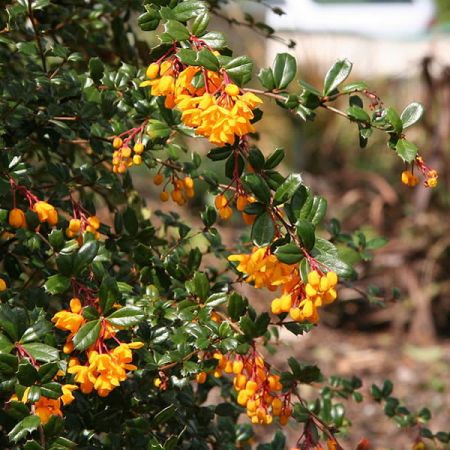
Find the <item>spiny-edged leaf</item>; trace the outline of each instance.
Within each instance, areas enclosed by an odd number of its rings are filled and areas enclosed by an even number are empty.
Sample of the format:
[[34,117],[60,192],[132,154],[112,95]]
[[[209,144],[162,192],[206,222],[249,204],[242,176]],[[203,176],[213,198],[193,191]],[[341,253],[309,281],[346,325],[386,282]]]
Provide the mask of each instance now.
[[293,264],[297,263],[303,259],[304,255],[300,248],[296,244],[290,243],[279,247],[275,251],[275,255],[280,262],[287,264]]
[[55,348],[43,343],[27,343],[22,345],[25,350],[34,358],[39,361],[48,362],[55,361],[59,359],[59,351]]
[[16,443],[23,438],[34,431],[38,428],[41,422],[39,416],[35,415],[30,416],[26,417],[15,426],[8,434],[9,439],[14,443]]
[[328,95],[338,87],[349,75],[352,69],[352,63],[346,59],[338,60],[330,69],[327,73],[324,80],[324,85],[323,94]]
[[219,68],[219,62],[216,56],[210,51],[206,49],[202,49],[201,51],[197,52],[195,64],[197,66],[201,66],[213,71],[217,71]]
[[8,338],[8,337],[1,333],[0,334],[0,353],[9,353],[12,349],[14,346],[14,344]]
[[260,247],[267,246],[272,242],[275,232],[275,226],[271,216],[268,212],[264,212],[258,216],[253,224],[251,232],[251,238],[254,244]]
[[296,230],[304,248],[309,251],[314,247],[315,239],[315,228],[308,220],[299,219],[296,224]]
[[285,53],[281,53],[276,56],[274,61],[272,69],[274,82],[276,89],[285,89],[289,84],[295,77],[297,69],[297,64],[295,59],[292,55]]
[[16,373],[17,379],[21,385],[25,386],[29,386],[33,385],[38,378],[38,373],[36,369],[27,359],[23,359],[21,363],[18,366],[17,375]]
[[0,304],[0,328],[5,331],[5,332],[13,341],[17,341],[19,337],[18,332],[19,334],[19,327],[17,322],[17,318],[14,312],[8,304]]
[[175,20],[169,20],[164,24],[164,29],[165,33],[171,37],[172,41],[181,41],[189,39],[190,34],[187,28],[179,22]]
[[51,381],[59,370],[59,366],[58,363],[54,362],[51,362],[44,364],[39,367],[38,372],[39,379],[41,383],[45,383]]
[[396,151],[396,152],[400,157],[403,160],[408,163],[412,162],[414,160],[417,155],[418,151],[418,147],[413,143],[404,139],[399,139],[395,147]]
[[251,173],[246,175],[243,179],[244,182],[249,189],[255,196],[259,200],[264,204],[268,204],[270,200],[271,195],[270,193],[270,189],[264,179],[260,176],[256,174]]
[[211,31],[202,36],[202,41],[204,41],[210,48],[217,49],[221,49],[225,47],[226,45],[226,40],[224,35],[220,32],[215,31]]
[[50,398],[55,399],[59,398],[62,394],[62,389],[60,384],[56,382],[48,382],[50,383],[43,384],[41,387],[41,394],[46,397]]
[[49,332],[53,329],[53,325],[49,322],[45,320],[40,320],[27,329],[22,336],[20,340],[21,343],[31,342],[37,340]]
[[402,121],[404,129],[409,127],[413,125],[418,122],[421,118],[424,112],[424,108],[421,104],[417,102],[413,102],[406,107],[402,112],[400,117]]
[[238,321],[245,312],[247,307],[247,302],[239,293],[233,292],[230,296],[228,300],[228,304],[227,308],[228,314],[233,321]]
[[119,309],[108,316],[107,319],[112,325],[127,327],[135,325],[143,319],[144,315],[143,311],[139,308],[131,306],[126,306]]
[[139,16],[137,21],[140,28],[144,31],[151,31],[155,30],[158,26],[160,21],[160,16],[158,12],[152,8],[146,7],[147,11]]
[[302,178],[300,174],[295,173],[289,175],[285,180],[278,188],[275,193],[274,199],[276,203],[280,204],[289,201],[293,196],[296,192],[302,183]]
[[77,350],[82,351],[90,346],[95,343],[99,335],[101,327],[101,320],[99,319],[88,322],[82,326],[79,330],[75,335],[73,339],[74,348]]
[[53,295],[63,293],[69,289],[70,285],[70,280],[68,277],[58,274],[49,277],[46,282],[44,286],[47,292]]
[[336,257],[338,257],[338,252],[336,247],[329,241],[325,239],[320,237],[316,237],[316,240],[314,248],[316,250],[320,253],[330,254]]
[[185,22],[199,15],[204,13],[207,9],[206,5],[203,1],[193,0],[185,0],[173,8],[172,11],[176,20],[183,22]]
[[18,361],[17,356],[11,354],[5,353],[0,353],[0,373],[7,376],[11,376],[13,374],[17,371],[18,363]]
[[307,384],[319,381],[323,378],[320,370],[317,365],[301,364],[293,357],[291,357],[287,360],[289,365],[295,378],[299,381]]
[[353,269],[349,265],[333,254],[327,253],[322,253],[315,258],[322,270],[327,271],[334,271],[339,277],[346,278],[350,278],[353,274]]
[[240,56],[230,60],[224,67],[229,77],[233,79],[237,84],[242,85],[248,82],[251,78],[253,66],[253,62],[249,57],[245,56]]

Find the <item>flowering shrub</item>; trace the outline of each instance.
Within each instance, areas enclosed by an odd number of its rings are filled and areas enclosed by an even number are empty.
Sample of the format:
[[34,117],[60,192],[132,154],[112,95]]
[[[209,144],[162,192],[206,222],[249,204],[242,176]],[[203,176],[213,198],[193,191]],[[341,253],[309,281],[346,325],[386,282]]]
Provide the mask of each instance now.
[[[282,328],[295,335],[312,332],[320,320],[320,309],[338,300],[339,284],[355,282],[358,274],[343,256],[342,247],[353,246],[334,221],[329,238],[317,233],[326,213],[327,201],[307,188],[300,174],[283,175],[279,170],[285,152],[279,148],[267,155],[255,145],[262,104],[270,100],[304,120],[313,120],[318,109],[341,115],[357,126],[362,147],[375,129],[386,134],[389,146],[407,166],[400,178],[410,187],[422,180],[430,189],[437,184],[438,174],[426,165],[416,146],[405,138],[405,129],[419,121],[423,108],[414,102],[401,113],[382,104],[363,82],[345,84],[352,65],[346,60],[338,61],[328,72],[320,89],[303,82],[296,86],[297,62],[288,54],[278,54],[272,66],[258,72],[259,88],[247,86],[254,76],[251,58],[233,55],[221,33],[207,30],[211,10],[216,13],[221,4],[190,0],[131,1],[59,2],[32,0],[8,3],[0,13],[0,61],[2,97],[0,104],[0,247],[0,388],[2,400],[0,444],[2,448],[49,449],[80,448],[219,449],[250,448],[258,425],[294,426],[298,436],[296,449],[340,449],[339,436],[350,424],[340,398],[362,401],[361,380],[322,376],[318,367],[289,358],[287,367],[275,368],[264,349]],[[371,396],[384,404],[386,414],[411,432],[416,448],[424,448],[424,439],[449,443],[448,432],[434,433],[424,425],[431,418],[427,408],[412,413],[394,397],[388,380],[381,388],[372,385]],[[186,211],[150,214],[132,183],[133,166],[145,166],[162,202],[172,201],[182,207],[193,199],[202,204],[201,226],[191,227],[182,217]],[[242,243],[231,252],[224,246],[215,222],[230,219],[236,209],[245,228]],[[273,300],[255,310],[251,301],[239,293],[237,281],[270,291]],[[203,168],[205,156],[187,148],[188,138],[205,139],[212,145],[206,157],[214,163],[214,172]],[[320,387],[315,401],[306,401],[300,389],[303,383]],[[286,445],[283,433],[277,430],[271,443],[257,448],[283,449]],[[366,259],[381,241],[374,238],[357,246]],[[160,43],[150,50],[137,27],[157,35]],[[345,111],[335,108],[334,101],[347,95],[350,105]],[[214,197],[201,199],[195,188],[205,185]],[[220,387],[220,401],[205,400]],[[207,244],[195,245],[200,235]],[[357,448],[369,448],[365,440]]]

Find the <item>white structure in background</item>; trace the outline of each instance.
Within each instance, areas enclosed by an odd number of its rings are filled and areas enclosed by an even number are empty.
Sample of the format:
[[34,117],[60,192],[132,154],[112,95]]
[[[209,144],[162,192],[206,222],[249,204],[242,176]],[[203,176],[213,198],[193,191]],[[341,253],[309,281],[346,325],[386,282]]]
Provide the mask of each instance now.
[[[345,57],[354,62],[354,71],[361,76],[398,76],[407,70],[406,75],[410,75],[411,67],[419,67],[419,63],[424,56],[434,56],[442,63],[450,64],[450,39],[444,35],[430,34],[429,29],[435,17],[436,11],[433,0],[273,0],[269,2],[272,6],[279,6],[286,14],[279,16],[268,10],[265,20],[267,24],[274,28],[279,36],[296,41],[297,47],[291,51],[298,59],[300,64],[312,64],[322,71],[331,66],[337,59]],[[267,51],[267,62],[271,63],[277,52],[286,51],[286,47],[278,42],[269,40]]]

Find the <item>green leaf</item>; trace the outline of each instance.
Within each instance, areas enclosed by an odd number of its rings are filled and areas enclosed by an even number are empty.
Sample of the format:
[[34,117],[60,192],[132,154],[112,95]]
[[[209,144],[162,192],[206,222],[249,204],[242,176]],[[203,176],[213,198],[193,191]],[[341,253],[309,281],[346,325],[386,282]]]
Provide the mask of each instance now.
[[251,232],[251,238],[253,242],[256,246],[262,247],[271,244],[275,233],[275,226],[271,216],[268,212],[264,212],[264,213],[258,216],[253,224]]
[[25,418],[16,425],[8,434],[9,439],[14,443],[16,443],[23,438],[37,429],[41,422],[39,417],[35,415],[32,415]]
[[314,225],[318,225],[322,220],[326,213],[327,209],[327,200],[322,197],[314,196],[312,206],[309,214],[308,215],[308,220]]
[[56,382],[48,382],[50,383],[43,384],[41,387],[41,394],[46,397],[53,399],[55,399],[59,398],[62,394],[62,389],[60,384]]
[[59,369],[59,367],[58,363],[54,362],[50,362],[40,366],[38,370],[38,376],[41,383],[45,383],[51,381],[57,373]]
[[34,358],[39,361],[48,362],[54,361],[59,359],[59,352],[57,349],[46,344],[38,343],[26,343],[21,346]]
[[148,122],[146,129],[146,132],[151,139],[154,140],[161,139],[165,138],[169,136],[171,132],[171,128],[164,122],[158,121],[160,120],[150,119]]
[[219,62],[216,56],[210,51],[206,49],[202,49],[201,51],[197,52],[195,65],[205,67],[205,68],[213,71],[217,71],[220,67]]
[[336,256],[332,254],[326,253],[328,254],[321,254],[316,257],[315,258],[317,262],[321,263],[326,271],[334,271],[339,277],[346,278],[350,278],[353,273],[353,269],[347,264]]
[[116,280],[107,274],[103,278],[100,288],[99,293],[100,307],[103,313],[104,314],[108,313],[114,304],[119,301],[121,297]]
[[404,162],[408,163],[412,163],[417,155],[418,151],[418,147],[411,142],[404,139],[399,139],[395,147],[396,152]]
[[258,74],[258,78],[264,88],[270,91],[274,89],[275,87],[275,82],[273,72],[271,68],[262,68]]
[[19,336],[19,328],[16,314],[14,312],[9,305],[5,304],[0,304],[0,328],[6,332],[6,333],[14,342],[18,340]]
[[21,343],[31,342],[37,340],[43,336],[48,333],[53,329],[53,325],[49,322],[45,320],[40,320],[27,329],[22,336],[20,340]]
[[281,53],[276,56],[274,61],[272,69],[273,73],[274,84],[277,89],[285,89],[294,78],[295,78],[297,69],[297,64],[295,59],[292,55],[285,53]]
[[403,128],[403,124],[401,119],[397,111],[391,107],[387,107],[384,118],[392,127],[393,131],[398,134],[402,132]]
[[363,91],[367,89],[368,89],[368,87],[367,83],[363,82],[359,81],[361,82],[353,82],[346,85],[342,87],[340,91],[345,94],[349,94],[358,91]]
[[293,264],[297,263],[303,259],[304,255],[302,251],[298,248],[298,246],[292,243],[291,243],[278,247],[275,251],[275,255],[280,262],[287,264]]
[[18,366],[18,358],[14,355],[9,354],[5,353],[0,353],[0,373],[6,376],[10,376],[14,374],[17,370]]
[[275,193],[274,199],[277,204],[285,203],[291,199],[301,185],[302,183],[302,178],[300,174],[295,173],[288,176],[285,180],[278,188]]
[[135,210],[130,207],[129,207],[124,211],[123,215],[123,219],[126,231],[127,231],[129,235],[133,236],[137,234],[139,227],[138,220]]
[[243,181],[248,188],[255,196],[259,200],[264,204],[269,204],[271,196],[270,189],[267,184],[262,177],[256,174],[251,173],[244,176]]
[[189,39],[190,35],[189,31],[184,25],[179,22],[175,20],[168,20],[164,25],[164,30],[167,35],[175,42],[177,41],[181,41]]
[[215,31],[211,31],[202,36],[201,38],[210,48],[217,49],[221,49],[225,47],[226,45],[226,40],[224,35],[220,32]]
[[205,273],[196,271],[194,275],[193,279],[188,282],[190,289],[189,288],[190,293],[198,297],[202,300],[206,300],[208,296],[210,287],[209,285],[209,281]]
[[299,219],[296,224],[296,230],[304,248],[308,251],[312,250],[314,246],[315,240],[315,229],[313,225],[309,222],[305,220]]
[[14,347],[13,343],[8,339],[8,337],[3,334],[0,333],[0,353],[9,353]]
[[264,168],[265,160],[263,153],[258,148],[254,147],[252,147],[249,152],[248,157],[248,161],[253,168],[254,169],[258,171]]
[[176,408],[174,404],[171,404],[158,412],[155,416],[153,420],[154,420],[156,424],[162,424],[166,423],[174,416],[176,412]]
[[136,325],[139,322],[144,318],[144,312],[139,308],[131,306],[126,306],[119,309],[108,316],[107,319],[111,324],[118,326],[128,327]]
[[144,31],[151,31],[155,30],[158,26],[160,22],[160,14],[155,9],[151,8],[147,5],[146,9],[147,11],[139,16],[137,21],[140,28]]
[[182,63],[190,65],[196,65],[197,63],[197,52],[193,50],[189,49],[179,49],[177,52],[177,56],[180,60]]
[[288,360],[289,365],[295,378],[302,383],[308,384],[322,380],[322,375],[320,369],[316,365],[304,364],[300,364],[294,357],[290,357]]
[[21,363],[18,365],[18,369],[16,375],[18,380],[21,385],[25,386],[29,386],[33,385],[38,378],[38,373],[36,369],[27,359],[23,359]]
[[235,292],[230,295],[228,302],[228,306],[227,308],[228,314],[233,321],[238,321],[245,312],[247,307],[247,303],[242,296]]
[[197,15],[192,23],[191,27],[191,31],[193,35],[198,36],[205,32],[208,26],[210,20],[210,16],[208,12],[207,12],[202,13]]
[[207,157],[213,161],[218,161],[226,159],[230,156],[232,152],[232,148],[230,147],[217,147],[219,148],[214,148],[209,151],[207,155]]
[[207,5],[203,1],[193,0],[185,0],[177,5],[172,10],[175,19],[182,22],[185,22],[193,18],[205,13],[207,10]]
[[368,113],[362,108],[358,106],[352,106],[347,109],[347,114],[349,118],[355,121],[366,123],[370,123],[370,117]]
[[277,148],[274,152],[270,154],[265,163],[265,164],[264,168],[267,170],[275,168],[283,160],[285,156],[285,152],[283,148]]
[[250,81],[252,75],[253,63],[249,57],[245,56],[240,56],[230,60],[224,67],[229,77],[233,79],[237,84],[242,85]]
[[89,60],[89,72],[92,79],[97,83],[100,81],[103,76],[104,72],[104,66],[101,60],[97,57],[94,57]]
[[101,327],[101,320],[99,319],[88,322],[82,326],[79,330],[75,335],[73,339],[74,348],[77,350],[82,351],[95,343],[99,335]]
[[59,274],[55,274],[57,275],[50,276],[44,286],[47,292],[53,295],[58,294],[64,293],[69,289],[71,284],[69,278]]
[[401,114],[400,118],[403,124],[403,130],[413,125],[419,121],[423,115],[424,111],[424,107],[418,102],[413,102],[406,107]]
[[324,85],[323,94],[326,96],[331,94],[349,75],[352,69],[352,63],[346,59],[338,60],[330,69],[327,73],[324,80]]
[[75,274],[78,274],[93,261],[98,252],[99,248],[99,242],[96,240],[92,240],[83,244],[75,256],[73,269]]

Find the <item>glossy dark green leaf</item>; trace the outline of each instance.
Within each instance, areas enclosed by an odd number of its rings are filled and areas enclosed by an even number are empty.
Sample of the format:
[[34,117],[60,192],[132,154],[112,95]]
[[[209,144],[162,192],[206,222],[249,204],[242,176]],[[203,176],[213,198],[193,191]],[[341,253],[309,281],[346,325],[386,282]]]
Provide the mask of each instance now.
[[210,48],[217,49],[221,49],[225,47],[226,45],[226,39],[222,32],[212,31],[205,34],[201,37],[202,41],[206,43]]
[[117,310],[108,316],[107,319],[110,323],[117,326],[126,327],[134,326],[144,318],[144,312],[139,308],[131,306],[126,306]]
[[99,244],[97,240],[92,240],[83,244],[77,253],[74,259],[73,269],[76,274],[79,273],[91,263],[97,254],[99,249]]
[[393,131],[396,133],[401,133],[403,129],[403,124],[401,119],[398,113],[394,108],[390,107],[389,106],[386,110],[384,118],[391,126]]
[[191,31],[193,35],[198,36],[199,36],[205,32],[208,26],[210,20],[210,16],[208,12],[197,14],[191,26]]
[[361,81],[359,82],[352,82],[347,84],[340,89],[340,92],[347,94],[358,91],[359,92],[368,89],[368,87],[367,83]]
[[368,113],[362,108],[358,106],[352,106],[347,109],[347,114],[349,118],[355,121],[367,123],[370,123],[370,117]]
[[5,353],[0,353],[0,372],[1,374],[6,376],[10,376],[16,372],[17,370],[18,365],[18,361],[17,356],[11,354]]
[[288,176],[282,184],[278,188],[275,193],[274,199],[277,204],[285,203],[291,199],[301,185],[302,183],[302,178],[300,174],[295,174],[295,173]]
[[267,184],[261,176],[256,174],[250,173],[243,178],[243,182],[247,185],[248,189],[254,194],[256,198],[264,204],[268,204],[270,200],[271,196],[270,189]]
[[101,309],[104,314],[108,313],[115,303],[118,303],[121,297],[116,280],[109,275],[105,275],[100,286],[99,294],[100,304]]
[[349,75],[352,69],[352,63],[346,59],[338,60],[330,69],[327,73],[324,80],[324,85],[323,94],[326,96],[333,92]]
[[265,163],[264,169],[272,169],[279,165],[282,160],[283,160],[285,156],[285,152],[283,148],[277,148],[274,152],[270,154]]
[[49,382],[47,383],[42,385],[41,388],[41,394],[46,397],[48,398],[55,399],[59,398],[62,394],[62,389],[60,384],[56,382]]
[[315,228],[311,222],[301,219],[299,219],[296,224],[296,230],[299,237],[304,248],[308,251],[312,250],[314,246],[315,240]]
[[285,89],[294,78],[295,78],[297,69],[297,64],[295,59],[292,55],[285,53],[279,53],[276,57],[273,64],[272,69],[274,82],[276,89]]
[[258,74],[258,78],[264,88],[270,91],[274,89],[276,87],[273,72],[271,68],[262,68]]
[[242,85],[250,81],[252,74],[253,65],[253,61],[249,57],[245,56],[240,56],[230,60],[224,67],[229,77],[239,85]]
[[46,344],[40,343],[31,343],[26,343],[21,346],[34,358],[39,361],[48,362],[55,361],[59,359],[59,351],[55,348]]
[[25,418],[18,423],[8,434],[9,439],[14,443],[16,443],[37,429],[40,424],[40,418],[36,415],[32,415]]
[[328,253],[326,254],[321,254],[315,257],[316,261],[320,263],[321,266],[324,271],[334,271],[339,277],[346,278],[350,278],[353,273],[353,269],[346,263],[339,258],[334,255]]
[[25,359],[18,365],[18,369],[16,375],[18,380],[21,385],[26,386],[30,386],[34,384],[38,379],[38,373],[36,369],[29,361]]
[[168,20],[164,25],[164,30],[167,35],[174,41],[181,41],[189,39],[190,34],[188,30],[184,25],[179,22],[175,20]]
[[219,68],[219,62],[217,58],[211,51],[204,49],[200,50],[202,51],[197,52],[196,58],[195,65],[205,67],[205,68],[213,71],[217,71]]
[[82,326],[79,330],[75,335],[73,339],[74,348],[77,350],[82,351],[95,343],[99,335],[101,327],[101,320],[99,319],[88,322]]
[[40,320],[31,326],[25,331],[20,340],[21,343],[31,342],[37,340],[43,336],[48,333],[53,329],[53,325],[49,322],[45,320]]
[[185,22],[193,18],[205,13],[207,10],[207,5],[203,1],[193,0],[185,0],[177,5],[172,10],[175,19],[182,22]]
[[235,292],[233,292],[228,299],[228,303],[227,310],[230,317],[233,321],[238,321],[245,312],[246,311],[247,303],[245,299],[242,296]]
[[279,247],[275,250],[275,254],[278,260],[283,263],[288,264],[293,264],[297,263],[303,259],[304,255],[300,248],[294,243],[290,243]]
[[59,369],[59,365],[55,362],[50,362],[40,366],[38,370],[38,376],[41,383],[45,383],[50,381],[54,378],[57,373]]
[[46,282],[44,286],[47,291],[51,294],[60,294],[65,292],[69,289],[70,285],[70,280],[68,277],[58,274],[49,277]]
[[271,216],[268,212],[265,212],[256,218],[253,224],[251,232],[251,238],[253,243],[257,246],[261,247],[269,245],[272,241],[274,237],[275,233],[275,225],[273,220]]
[[152,8],[148,7],[146,9],[147,11],[139,16],[137,22],[140,28],[144,31],[151,31],[155,30],[158,26],[160,21],[160,17],[159,12]]
[[100,80],[103,76],[104,70],[104,66],[101,60],[97,57],[94,57],[89,60],[89,70],[91,78],[96,82],[99,82]]

